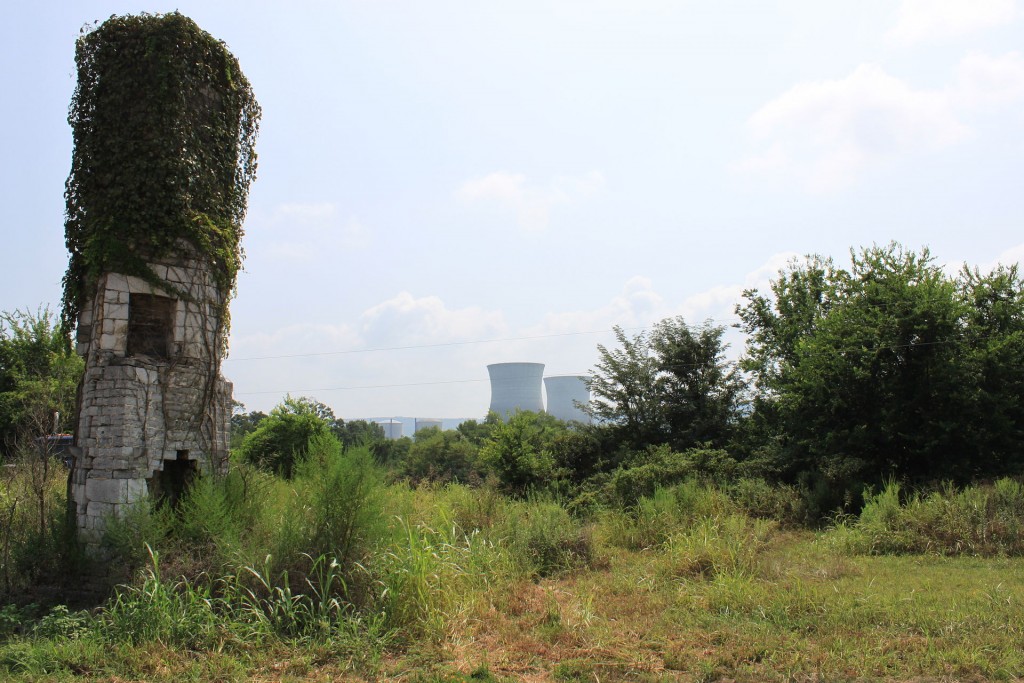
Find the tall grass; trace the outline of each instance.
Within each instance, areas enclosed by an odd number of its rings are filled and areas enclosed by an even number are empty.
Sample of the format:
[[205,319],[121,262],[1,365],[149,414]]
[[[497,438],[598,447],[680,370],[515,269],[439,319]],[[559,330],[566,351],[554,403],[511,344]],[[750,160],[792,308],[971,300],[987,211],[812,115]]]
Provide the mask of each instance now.
[[1024,554],[1024,486],[1012,479],[1003,478],[990,485],[968,487],[960,489],[948,484],[925,496],[914,492],[905,495],[897,482],[890,482],[879,492],[865,495],[865,505],[858,517],[839,521],[829,539],[849,552],[868,554],[914,553],[933,553],[946,555],[1017,556]]
[[[927,494],[906,493],[893,483],[869,497],[861,516],[847,519],[826,535],[805,531],[778,533],[802,515],[797,490],[748,479],[719,485],[690,478],[637,497],[628,507],[605,507],[586,521],[573,517],[559,499],[537,493],[520,500],[506,497],[492,487],[387,485],[366,450],[343,453],[334,439],[313,440],[290,481],[238,466],[228,476],[199,479],[174,510],[143,505],[108,526],[107,548],[138,570],[96,613],[50,612],[41,622],[17,609],[0,609],[0,673],[45,674],[89,670],[107,650],[137,653],[179,653],[195,661],[207,657],[295,658],[297,651],[344,662],[387,648],[414,669],[420,657],[450,656],[453,648],[507,646],[535,657],[557,657],[574,648],[581,662],[592,652],[627,664],[651,655],[650,645],[631,645],[621,629],[666,646],[664,658],[644,671],[681,666],[695,675],[764,674],[775,664],[805,677],[811,669],[787,654],[787,647],[836,649],[876,667],[893,665],[888,653],[861,654],[878,639],[911,628],[942,645],[963,624],[989,632],[1014,621],[1019,590],[1012,583],[987,586],[996,618],[972,608],[946,608],[939,580],[927,584],[928,594],[905,601],[894,577],[921,558],[850,557],[847,553],[1021,554],[1024,487],[1011,479],[963,490],[946,487]],[[701,641],[716,635],[747,644],[711,667],[705,654],[718,646]],[[123,663],[103,672],[122,678],[161,678],[136,664]],[[246,663],[223,679],[255,676]],[[869,583],[876,562],[886,586]],[[1024,673],[1001,653],[1005,670]],[[919,661],[913,671],[937,672]],[[828,637],[807,646],[818,632]],[[1010,578],[1020,568],[1007,563]]]
[[67,470],[56,457],[42,463],[39,453],[29,450],[12,463],[0,466],[0,599],[24,598],[27,594],[38,593],[44,598],[70,584],[85,564],[85,559],[76,541],[74,524],[68,519],[66,491]]

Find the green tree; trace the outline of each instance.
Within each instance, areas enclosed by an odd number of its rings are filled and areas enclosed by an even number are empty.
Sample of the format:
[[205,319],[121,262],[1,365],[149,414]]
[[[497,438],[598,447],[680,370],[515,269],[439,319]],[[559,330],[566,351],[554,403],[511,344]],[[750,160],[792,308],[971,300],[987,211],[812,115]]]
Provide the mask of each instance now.
[[233,412],[230,422],[230,440],[232,449],[237,449],[247,435],[255,431],[261,422],[268,417],[266,413],[259,411],[246,412],[244,403],[234,401]]
[[517,411],[505,422],[494,425],[490,437],[484,444],[480,452],[481,459],[497,477],[502,488],[512,494],[521,495],[533,488],[540,487],[550,482],[555,470],[555,459],[551,449],[551,441],[566,430],[565,425],[558,419],[546,414],[527,411]]
[[83,360],[71,351],[69,338],[62,333],[56,317],[45,307],[34,313],[19,310],[0,314],[0,446],[7,455],[48,442],[39,439],[54,432],[71,432],[74,428],[76,390],[84,369]]
[[478,421],[474,419],[465,420],[456,427],[456,431],[463,435],[473,444],[478,447],[482,445],[489,437],[494,426],[503,422],[496,412],[490,410],[483,421]]
[[482,479],[479,464],[479,448],[460,432],[455,430],[443,431],[435,427],[419,430],[415,435],[407,456],[399,464],[399,473],[414,483],[425,481],[470,483]]
[[968,306],[966,339],[968,344],[967,360],[976,383],[976,391],[971,413],[963,418],[974,427],[972,438],[977,462],[986,464],[987,475],[1020,474],[1024,469],[1024,376],[1024,285],[1017,264],[1007,267],[999,267],[985,276],[964,266],[958,281],[962,297]]
[[662,442],[664,435],[661,407],[661,391],[658,362],[652,351],[649,335],[643,332],[630,339],[621,327],[615,326],[613,330],[620,348],[609,349],[603,345],[598,345],[599,360],[591,374],[588,384],[592,399],[585,410],[597,422],[621,432],[624,440],[636,445]]
[[1012,268],[984,277],[966,270],[959,278],[950,277],[934,261],[926,248],[917,253],[889,243],[852,253],[850,270],[840,270],[818,256],[792,263],[772,284],[772,298],[746,291],[747,304],[737,307],[749,335],[745,366],[755,374],[758,392],[754,413],[761,437],[784,476],[822,482],[840,492],[893,476],[910,480],[948,479],[963,480],[1000,473],[1019,460],[1021,419],[1018,399],[1022,376],[1020,370],[1022,321],[1021,282]]
[[302,457],[310,440],[331,433],[330,414],[323,410],[325,406],[305,397],[293,398],[289,395],[283,402],[271,410],[270,414],[250,433],[243,440],[236,453],[238,458],[270,472],[278,473],[287,478],[291,478],[295,465]]
[[669,444],[681,450],[709,442],[719,447],[728,441],[737,416],[745,385],[736,365],[725,359],[724,328],[710,323],[691,328],[682,317],[660,320],[649,333],[643,332],[629,339],[620,327],[613,328],[620,347],[610,350],[602,345],[598,345],[599,361],[592,373],[589,384],[592,396],[587,412],[600,423],[620,432],[621,441],[636,449],[658,444]]
[[723,447],[730,439],[746,385],[736,365],[725,358],[724,327],[712,325],[710,320],[692,329],[681,317],[659,321],[651,336],[651,345],[657,361],[660,411],[668,437],[668,442],[674,449],[682,451],[702,444]]
[[385,440],[385,432],[381,425],[363,420],[355,420],[345,421],[338,418],[332,429],[341,442],[345,451],[356,447],[365,446],[371,447]]

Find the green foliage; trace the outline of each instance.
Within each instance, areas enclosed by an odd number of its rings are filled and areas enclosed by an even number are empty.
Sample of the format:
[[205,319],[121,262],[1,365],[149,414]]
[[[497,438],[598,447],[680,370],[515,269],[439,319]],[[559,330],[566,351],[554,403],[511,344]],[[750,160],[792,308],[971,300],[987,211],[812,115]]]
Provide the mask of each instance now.
[[527,411],[517,411],[505,423],[497,424],[492,427],[489,439],[484,444],[480,452],[481,458],[497,477],[503,489],[514,494],[522,495],[532,488],[546,484],[554,473],[555,461],[550,449],[550,442],[566,429],[562,422],[544,413],[535,413]]
[[587,410],[600,423],[610,425],[621,433],[620,440],[634,448],[667,443],[679,451],[708,443],[719,447],[727,444],[737,418],[745,384],[735,364],[725,359],[724,328],[707,322],[697,327],[689,327],[681,317],[661,320],[650,333],[642,332],[630,339],[620,327],[613,328],[620,348],[610,350],[602,345],[597,346],[600,359],[593,371],[589,385],[593,396]]
[[234,409],[230,421],[230,447],[235,450],[240,446],[245,437],[256,429],[262,421],[268,417],[266,413],[259,411],[245,412],[245,406],[241,402],[234,401]]
[[88,612],[84,611],[72,612],[66,605],[56,605],[33,626],[32,635],[39,638],[73,640],[87,635],[90,630],[92,620]]
[[241,237],[248,192],[256,170],[255,140],[261,111],[248,82],[225,45],[200,29],[192,20],[176,12],[162,15],[114,16],[79,38],[75,47],[78,81],[69,112],[74,141],[72,166],[66,187],[66,240],[71,257],[64,283],[63,328],[70,329],[100,273],[110,271],[140,276],[167,290],[171,287],[147,267],[145,261],[180,252],[182,240],[208,259],[226,302],[242,260]]
[[744,477],[727,486],[728,495],[744,513],[753,518],[773,520],[783,527],[797,528],[812,520],[809,518],[807,500],[800,490],[794,486],[780,483],[773,484],[763,479]]
[[[36,450],[49,447],[40,438],[53,433],[65,433],[73,430],[76,388],[83,372],[84,361],[71,351],[68,336],[62,333],[49,309],[43,308],[34,313],[20,310],[0,314],[0,454],[12,455],[19,450]],[[54,414],[59,415],[58,423],[54,424]]]
[[707,517],[718,517],[738,512],[737,507],[724,492],[713,486],[690,478],[673,486],[656,488],[650,495],[640,496],[629,508],[611,507],[602,516],[602,525],[609,543],[633,550],[662,547],[668,541],[675,530],[692,525],[697,520]]
[[866,495],[864,507],[858,517],[840,522],[832,540],[851,552],[877,554],[908,553],[934,553],[948,555],[1024,555],[1024,487],[1016,480],[1004,478],[989,486],[975,486],[959,489],[950,485],[924,496],[914,493],[903,497],[899,483],[889,482],[880,492]]
[[385,440],[385,432],[381,425],[363,420],[355,420],[345,421],[339,418],[332,430],[341,442],[344,449],[365,446],[372,446]]
[[699,478],[723,483],[734,479],[740,471],[740,466],[729,454],[722,450],[706,448],[691,449],[679,454],[667,446],[649,447],[644,453],[634,455],[632,459],[612,472],[605,486],[605,496],[614,506],[629,507],[645,496],[652,496],[657,488],[668,487],[691,478]]
[[316,556],[324,555],[337,559],[347,572],[355,563],[363,560],[384,537],[383,512],[383,487],[382,478],[367,448],[352,449],[343,455],[341,443],[330,433],[313,436],[310,440],[306,457],[299,463],[296,472],[296,481],[300,496],[306,505],[306,515],[302,536],[304,552]]
[[621,327],[615,326],[614,332],[620,348],[610,350],[599,343],[597,348],[600,359],[592,372],[592,378],[588,384],[592,397],[588,409],[589,414],[600,423],[614,425],[624,432],[628,441],[633,444],[661,444],[663,437],[663,427],[660,417],[660,403],[657,359],[652,355],[649,335],[645,331],[630,339]]
[[1024,354],[1024,287],[1015,267],[983,276],[965,269],[957,279],[947,275],[924,248],[919,254],[893,244],[853,252],[850,270],[839,269],[829,260],[813,257],[792,264],[772,282],[770,297],[748,290],[745,304],[737,308],[749,337],[744,367],[754,375],[759,392],[753,417],[756,434],[750,451],[792,481],[802,479],[807,489],[827,488],[849,498],[865,483],[893,477],[919,482],[946,478],[964,482],[980,477],[1020,472],[1024,450],[1024,412],[1018,399],[1024,380],[1020,369]]
[[465,420],[457,426],[456,431],[463,435],[469,441],[477,447],[482,446],[485,441],[489,438],[492,428],[503,421],[499,417],[494,411],[489,411],[484,421],[480,422],[474,419]]
[[479,462],[479,449],[459,431],[445,431],[435,428],[427,428],[416,433],[407,456],[399,463],[398,473],[415,484],[422,482],[436,482],[440,483],[459,482],[476,482],[483,479]]
[[722,576],[737,577],[752,577],[761,573],[760,560],[776,527],[773,521],[750,518],[742,514],[730,514],[722,517],[703,517],[681,532],[673,534],[667,542],[666,552],[670,575],[687,577],[696,576],[706,580]]
[[311,438],[324,436],[330,433],[329,419],[320,408],[320,404],[304,397],[294,398],[288,396],[282,403],[274,408],[266,419],[261,420],[258,426],[244,438],[236,453],[236,458],[270,472],[280,473],[286,478],[291,477],[296,463],[301,459],[307,445]]
[[590,533],[556,501],[535,495],[524,501],[518,501],[510,506],[496,534],[505,540],[511,555],[528,576],[537,577],[552,576],[569,570],[588,567],[594,561],[595,553]]
[[74,520],[68,518],[66,493],[67,471],[59,461],[30,452],[0,469],[0,599],[21,599],[28,591],[39,590],[45,593],[56,592],[75,584],[85,563],[75,532]]
[[110,642],[140,644],[159,642],[169,646],[197,650],[221,647],[226,640],[254,645],[275,637],[283,637],[307,643],[351,632],[350,609],[341,597],[346,590],[336,561],[323,557],[313,558],[301,590],[293,589],[287,572],[272,576],[268,568],[244,567],[237,573],[224,576],[213,584],[185,579],[169,582],[162,577],[159,553],[151,552],[151,562],[140,585],[124,586],[98,618],[105,635]]

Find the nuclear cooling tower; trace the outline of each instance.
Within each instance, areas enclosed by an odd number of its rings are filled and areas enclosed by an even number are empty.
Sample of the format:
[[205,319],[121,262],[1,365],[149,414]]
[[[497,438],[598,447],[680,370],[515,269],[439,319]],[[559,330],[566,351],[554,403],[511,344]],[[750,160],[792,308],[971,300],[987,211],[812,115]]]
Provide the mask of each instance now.
[[542,395],[542,381],[544,364],[520,362],[518,363],[500,363],[487,365],[491,386],[491,400],[489,410],[494,412],[504,419],[517,410],[539,412],[544,409]]
[[590,417],[577,406],[577,402],[585,406],[590,401],[590,395],[585,376],[566,375],[545,377],[543,381],[545,386],[547,398],[547,412],[554,417],[566,421],[590,422]]

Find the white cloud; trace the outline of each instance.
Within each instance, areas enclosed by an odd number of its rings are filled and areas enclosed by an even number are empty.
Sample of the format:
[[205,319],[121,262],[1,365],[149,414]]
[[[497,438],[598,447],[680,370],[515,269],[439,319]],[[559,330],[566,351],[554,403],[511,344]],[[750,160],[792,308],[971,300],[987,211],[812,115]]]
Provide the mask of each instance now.
[[999,57],[994,57],[979,53],[971,53],[960,62],[955,71],[954,84],[951,90],[951,97],[958,106],[969,107],[983,107],[1004,104],[1024,98],[1024,56],[1019,52],[1011,52]]
[[1006,249],[999,254],[992,262],[980,268],[983,273],[989,272],[999,266],[1010,266],[1015,264],[1019,264],[1021,268],[1024,268],[1024,242]]
[[466,180],[454,194],[459,200],[467,203],[492,202],[504,208],[514,210],[520,227],[531,232],[545,230],[549,222],[551,209],[558,205],[570,204],[578,200],[592,196],[604,188],[605,180],[601,172],[593,171],[582,176],[558,176],[545,185],[531,184],[523,174],[499,171],[480,178]]
[[450,310],[438,296],[416,297],[408,292],[402,292],[393,297],[364,311],[360,318],[360,332],[369,345],[412,345],[470,341],[503,336],[508,331],[501,311],[488,311],[476,306]]
[[748,133],[762,148],[735,165],[736,170],[793,181],[813,191],[829,191],[850,184],[865,170],[893,158],[932,152],[963,141],[975,134],[968,122],[971,115],[1024,99],[1024,55],[1017,51],[998,56],[972,52],[962,59],[953,72],[949,85],[940,89],[917,89],[872,64],[862,64],[844,79],[800,83],[756,111],[747,121]]
[[269,255],[276,260],[307,262],[320,259],[325,253],[336,254],[340,251],[356,251],[365,249],[371,245],[371,234],[367,227],[353,217],[344,220],[335,203],[290,203],[278,205],[268,215],[252,217],[257,229],[265,230],[265,235],[268,239],[264,246]]
[[900,154],[940,148],[963,140],[971,130],[957,119],[946,92],[917,90],[873,64],[862,64],[844,79],[801,83],[765,105],[749,118],[748,127],[753,137],[767,146],[764,152],[750,156],[736,165],[739,170],[792,176],[811,190],[831,190],[848,183],[868,165]]
[[1015,0],[903,0],[900,6],[896,26],[886,35],[890,42],[901,45],[911,45],[928,42],[939,42],[960,37],[978,31],[1007,23],[1015,19],[1018,13]]

